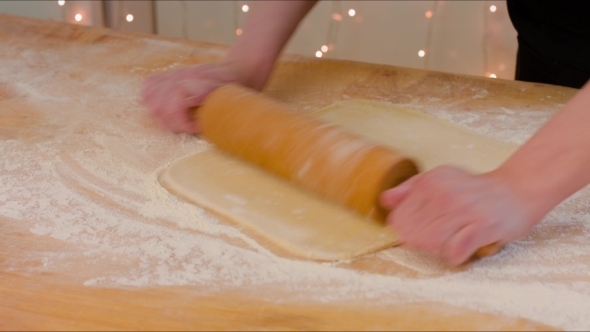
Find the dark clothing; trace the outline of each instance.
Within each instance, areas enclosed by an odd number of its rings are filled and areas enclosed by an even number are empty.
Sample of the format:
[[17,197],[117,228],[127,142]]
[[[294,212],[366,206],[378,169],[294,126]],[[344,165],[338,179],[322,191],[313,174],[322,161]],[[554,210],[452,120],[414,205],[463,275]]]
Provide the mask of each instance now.
[[513,24],[518,33],[519,50],[518,50],[515,79],[519,80],[553,84],[581,88],[590,78],[590,1],[550,1],[528,0],[507,0],[508,11]]

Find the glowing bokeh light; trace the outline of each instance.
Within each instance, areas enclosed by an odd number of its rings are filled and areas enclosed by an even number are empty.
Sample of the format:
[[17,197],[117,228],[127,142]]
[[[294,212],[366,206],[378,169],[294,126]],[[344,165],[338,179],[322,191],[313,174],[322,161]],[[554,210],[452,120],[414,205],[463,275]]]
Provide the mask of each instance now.
[[337,13],[333,13],[331,17],[333,17],[331,18],[337,21],[342,21],[343,18],[342,15],[341,15]]

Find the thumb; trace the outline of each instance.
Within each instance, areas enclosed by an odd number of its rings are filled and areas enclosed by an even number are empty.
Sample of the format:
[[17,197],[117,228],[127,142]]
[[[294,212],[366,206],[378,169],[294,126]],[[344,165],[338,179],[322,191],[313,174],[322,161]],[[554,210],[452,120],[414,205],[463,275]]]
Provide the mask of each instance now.
[[225,84],[215,80],[189,79],[191,80],[184,80],[179,83],[179,87],[181,91],[183,107],[188,108],[196,107],[201,105],[208,95],[216,89]]
[[401,203],[401,201],[405,199],[413,188],[419,179],[420,173],[407,180],[401,184],[393,188],[387,190],[383,192],[380,196],[380,203],[384,208],[388,209],[392,209]]

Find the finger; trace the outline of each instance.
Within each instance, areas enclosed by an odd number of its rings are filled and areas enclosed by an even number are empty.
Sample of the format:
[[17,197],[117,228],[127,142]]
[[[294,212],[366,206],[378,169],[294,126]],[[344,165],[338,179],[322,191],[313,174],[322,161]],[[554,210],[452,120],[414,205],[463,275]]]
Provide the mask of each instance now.
[[424,218],[420,207],[425,204],[423,196],[418,192],[411,192],[408,197],[403,200],[389,215],[387,221],[387,225],[393,229],[398,235],[401,242],[405,242],[416,243],[412,240],[416,231],[416,224],[418,224],[421,218]]
[[[404,235],[408,241],[417,241],[419,244],[423,242],[425,232],[428,228],[433,227],[437,224],[445,222],[453,210],[451,205],[444,203],[447,203],[446,199],[441,198],[441,196],[434,193],[427,192],[421,187],[411,194],[414,195],[406,200],[408,201],[401,204],[412,204],[412,209],[410,213],[412,214],[411,224],[406,225],[407,229]],[[411,202],[416,198],[417,202]]]
[[141,90],[141,96],[144,101],[148,104],[153,103],[153,101],[161,95],[157,92],[161,92],[162,88],[162,83],[163,79],[158,76],[148,76],[143,82]]
[[[414,221],[406,236],[409,238],[421,238],[424,231],[438,224],[455,221],[448,216],[461,216],[456,211],[460,211],[462,202],[461,195],[457,190],[464,184],[463,179],[459,176],[450,168],[439,167],[423,174],[423,178],[415,187],[412,192],[412,196],[406,199],[408,204],[415,199],[420,201],[413,203],[413,210],[412,212]],[[406,205],[405,201],[402,205]]]
[[162,123],[165,127],[174,132],[181,133],[181,132],[188,133],[194,133],[196,128],[194,121],[190,117],[188,110],[183,107],[180,103],[178,97],[172,97],[170,103],[161,108],[161,110],[155,115]]
[[196,107],[201,105],[211,92],[225,84],[221,82],[214,80],[186,80],[179,83],[179,89],[183,97],[182,101],[184,107],[188,109]]
[[202,130],[202,126],[199,120],[198,114],[199,110],[199,108],[197,107],[191,107],[190,109],[189,107],[188,113],[190,118],[193,122],[194,123],[194,127],[195,133],[200,133]]
[[143,101],[144,105],[149,112],[156,121],[161,128],[170,129],[168,124],[166,116],[169,111],[170,113],[169,106],[171,101],[169,96],[173,94],[160,90],[153,90],[153,93],[148,92],[148,87],[142,93]]
[[182,106],[186,111],[191,122],[191,128],[192,132],[200,132],[202,128],[198,120],[198,111],[197,107],[201,105],[211,92],[225,84],[221,82],[210,80],[199,80],[198,82],[192,81],[185,81],[182,85],[182,94],[185,96],[182,100]]
[[459,265],[470,259],[479,248],[498,241],[497,240],[492,232],[490,232],[488,228],[482,228],[480,224],[471,222],[454,234],[444,246],[441,252],[441,257],[453,265]]
[[406,198],[409,193],[415,185],[419,180],[420,174],[418,174],[405,181],[399,185],[391,189],[384,191],[380,196],[380,203],[384,208],[388,209],[392,209],[399,205],[404,198]]
[[171,116],[171,128],[174,132],[179,133],[189,133],[191,134],[196,132],[196,125],[194,119],[191,118],[187,109],[179,108],[173,116]]
[[440,216],[419,230],[410,241],[414,242],[414,246],[421,250],[428,252],[436,256],[440,253],[449,240],[460,230],[469,224],[469,219],[459,217],[455,214],[447,213]]
[[451,206],[448,204],[441,204],[448,201],[443,192],[439,190],[433,190],[433,186],[427,184],[432,182],[433,175],[428,173],[423,173],[410,184],[411,188],[399,203],[393,213],[391,218],[386,221],[405,239],[411,239],[415,237],[417,232],[419,232],[434,220],[445,214]]

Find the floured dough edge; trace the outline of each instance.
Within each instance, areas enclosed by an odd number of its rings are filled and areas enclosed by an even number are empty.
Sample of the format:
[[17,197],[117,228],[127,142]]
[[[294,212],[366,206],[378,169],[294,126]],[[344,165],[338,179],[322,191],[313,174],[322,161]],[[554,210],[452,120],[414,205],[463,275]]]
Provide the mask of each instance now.
[[[247,222],[243,222],[229,211],[217,208],[214,203],[207,198],[205,193],[200,192],[198,197],[194,191],[190,191],[185,188],[175,185],[172,179],[169,171],[175,166],[190,158],[203,154],[214,152],[226,155],[214,148],[187,156],[182,157],[170,163],[168,167],[160,171],[158,178],[159,183],[168,191],[180,199],[204,209],[208,213],[240,228],[245,228],[249,236],[254,237],[256,241],[261,243],[263,247],[267,247],[272,252],[277,255],[292,258],[299,258],[309,260],[329,262],[342,261],[350,261],[361,256],[374,253],[400,244],[396,234],[392,231],[384,226],[384,234],[386,231],[387,237],[383,239],[375,238],[371,245],[358,250],[342,252],[338,254],[320,253],[310,250],[310,248],[302,248],[288,241],[276,237],[253,224]],[[246,165],[250,168],[258,169],[258,167],[236,159],[227,155],[228,160],[237,161]],[[277,181],[283,181],[288,187],[293,186],[286,181],[277,177]],[[353,212],[347,211],[347,213],[355,214]]]

